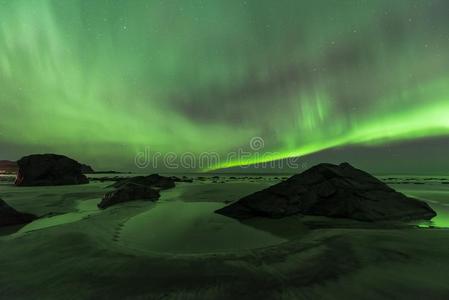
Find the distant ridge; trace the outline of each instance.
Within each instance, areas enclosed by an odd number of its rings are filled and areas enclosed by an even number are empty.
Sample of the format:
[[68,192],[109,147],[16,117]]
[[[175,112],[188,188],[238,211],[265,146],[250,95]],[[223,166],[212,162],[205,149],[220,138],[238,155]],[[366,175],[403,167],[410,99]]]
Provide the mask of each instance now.
[[0,160],[0,174],[6,174],[17,173],[18,169],[18,166],[16,162],[7,160]]

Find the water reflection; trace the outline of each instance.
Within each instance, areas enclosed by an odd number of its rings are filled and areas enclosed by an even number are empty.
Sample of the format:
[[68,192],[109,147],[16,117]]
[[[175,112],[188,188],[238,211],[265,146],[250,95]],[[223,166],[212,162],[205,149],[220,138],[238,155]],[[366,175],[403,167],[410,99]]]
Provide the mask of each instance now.
[[127,246],[156,252],[171,253],[196,253],[219,252],[233,250],[257,248],[281,243],[287,240],[264,231],[258,230],[232,219],[213,213],[217,209],[223,207],[222,203],[169,201],[158,203],[151,209],[130,219],[122,229],[120,241]]

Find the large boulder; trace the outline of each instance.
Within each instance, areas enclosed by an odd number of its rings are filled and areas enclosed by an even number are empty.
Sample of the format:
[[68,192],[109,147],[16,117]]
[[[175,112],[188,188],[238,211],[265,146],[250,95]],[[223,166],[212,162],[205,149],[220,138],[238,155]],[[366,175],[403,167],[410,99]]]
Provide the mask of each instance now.
[[328,164],[322,164],[315,166],[300,174],[295,175],[280,183],[247,196],[232,204],[216,211],[220,214],[242,220],[248,218],[259,216],[261,217],[278,218],[298,214],[322,216],[340,218],[348,218],[365,221],[432,219],[436,214],[427,203],[406,196],[394,190],[379,180],[367,173],[353,167],[347,163],[338,165]]
[[1,199],[0,200],[0,227],[5,226],[16,225],[28,223],[36,219],[36,216],[26,213],[22,213],[17,211],[6,203],[6,202]]
[[141,185],[133,183],[126,183],[115,190],[107,193],[102,200],[98,205],[99,208],[103,209],[116,204],[126,202],[137,200],[145,200],[154,201],[158,200],[160,196],[159,191],[152,188],[148,186]]
[[153,174],[148,176],[141,176],[133,177],[117,181],[111,187],[119,188],[126,185],[130,183],[159,189],[164,190],[162,189],[167,189],[175,187],[176,178],[172,177],[167,177],[161,176],[157,174]]
[[15,184],[18,186],[41,186],[64,185],[68,185],[85,184],[89,182],[86,176],[82,174],[82,167],[80,163],[72,159],[62,155],[50,154],[36,154],[21,158],[18,162],[19,170]]

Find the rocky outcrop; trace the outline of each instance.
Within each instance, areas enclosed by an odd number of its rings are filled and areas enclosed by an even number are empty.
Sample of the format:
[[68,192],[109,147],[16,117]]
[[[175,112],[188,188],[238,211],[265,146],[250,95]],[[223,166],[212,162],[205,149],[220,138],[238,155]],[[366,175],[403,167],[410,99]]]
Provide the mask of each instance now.
[[353,167],[347,163],[338,165],[328,164],[320,164],[300,174],[295,175],[280,183],[245,197],[215,212],[220,214],[238,219],[244,219],[258,216],[262,217],[277,218],[298,214],[322,216],[340,218],[347,218],[366,221],[425,219],[430,219],[437,214],[424,202],[404,195],[394,190],[379,180],[367,173]]
[[193,182],[193,179],[186,176],[179,177],[175,176],[172,176],[170,177],[174,182],[178,182],[191,183]]
[[1,199],[0,200],[0,227],[4,226],[17,225],[28,223],[36,219],[36,216],[26,213],[22,213],[17,211],[6,203],[6,202]]
[[82,174],[82,167],[80,163],[72,159],[62,155],[50,154],[37,154],[24,157],[17,162],[19,167],[17,178],[15,182],[16,186],[41,186],[64,185],[68,185],[85,184],[89,182],[86,176]]
[[178,182],[178,178],[174,177],[166,177],[155,174],[147,176],[140,176],[123,179],[120,179],[109,187],[115,187],[117,189],[106,194],[98,205],[98,207],[103,209],[115,204],[137,200],[145,200],[156,201],[160,198],[159,190],[169,189],[175,187],[175,182]]
[[119,188],[128,184],[129,183],[155,188],[163,190],[163,189],[167,189],[175,187],[176,178],[171,177],[167,177],[161,176],[157,174],[153,174],[148,176],[141,176],[133,177],[121,180],[114,183],[111,187]]
[[99,208],[104,209],[110,206],[120,203],[137,200],[145,200],[154,201],[158,200],[160,196],[159,191],[147,186],[137,184],[128,182],[117,189],[106,194],[98,205]]

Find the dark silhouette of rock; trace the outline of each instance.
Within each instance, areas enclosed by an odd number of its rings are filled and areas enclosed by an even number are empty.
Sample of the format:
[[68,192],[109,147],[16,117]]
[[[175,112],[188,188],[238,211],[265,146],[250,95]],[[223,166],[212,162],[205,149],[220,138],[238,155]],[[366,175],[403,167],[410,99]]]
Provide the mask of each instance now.
[[[115,176],[113,177],[90,177],[89,180],[92,181],[98,181],[103,182],[107,181],[116,182],[129,179],[130,178],[125,177]],[[97,172],[96,174],[98,174]]]
[[81,173],[86,174],[92,174],[96,173],[92,167],[86,164],[81,164]]
[[132,172],[123,172],[111,170],[99,171],[97,171],[93,170],[95,171],[88,173],[91,174],[132,174]]
[[8,174],[17,173],[18,169],[18,166],[16,162],[12,161],[4,160],[0,160],[0,174]]
[[116,190],[109,192],[104,196],[102,200],[98,205],[99,208],[104,209],[110,206],[120,203],[132,201],[137,200],[147,200],[154,201],[158,200],[160,196],[159,191],[147,186],[129,182],[122,185]]
[[175,187],[175,181],[177,180],[172,177],[167,177],[161,176],[157,174],[153,174],[148,176],[141,176],[133,177],[117,181],[117,182],[111,185],[111,187],[119,188],[128,184],[129,183],[155,188],[162,189],[167,189]]
[[175,187],[175,182],[183,181],[177,177],[166,177],[155,174],[147,176],[140,176],[122,179],[120,179],[110,186],[117,189],[106,194],[98,205],[98,207],[103,209],[115,204],[125,202],[137,200],[145,200],[156,201],[160,198],[159,190],[169,189]]
[[216,211],[220,214],[238,219],[244,219],[257,216],[275,218],[298,214],[323,216],[339,218],[348,218],[365,221],[424,219],[430,219],[437,214],[424,202],[408,197],[394,190],[379,180],[367,173],[353,167],[347,163],[338,165],[328,164],[322,164],[315,166],[304,172],[293,176],[286,180],[261,191],[251,194],[228,206]]
[[63,155],[49,154],[36,154],[21,158],[18,162],[19,170],[15,184],[18,186],[41,186],[64,185],[68,185],[85,184],[89,182],[86,176],[81,173],[81,164],[74,160]]
[[181,182],[190,183],[194,182],[193,181],[193,179],[186,176],[183,176],[181,180]]
[[6,202],[1,199],[0,200],[0,227],[5,226],[16,225],[28,223],[36,219],[36,216],[26,213],[22,213],[17,211],[6,203]]
[[192,183],[193,181],[193,179],[189,178],[186,176],[182,176],[182,178],[175,176],[171,176],[170,178],[175,182],[183,182]]

